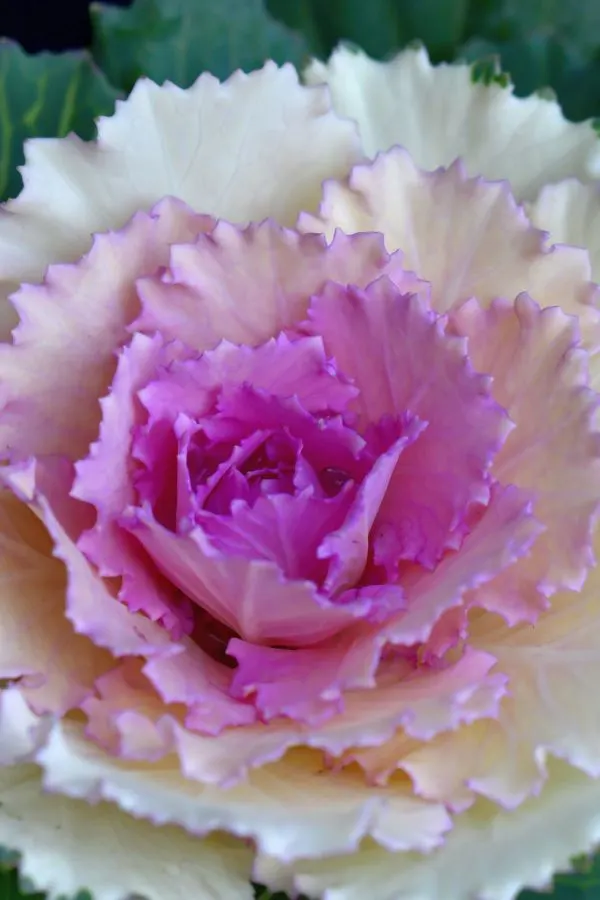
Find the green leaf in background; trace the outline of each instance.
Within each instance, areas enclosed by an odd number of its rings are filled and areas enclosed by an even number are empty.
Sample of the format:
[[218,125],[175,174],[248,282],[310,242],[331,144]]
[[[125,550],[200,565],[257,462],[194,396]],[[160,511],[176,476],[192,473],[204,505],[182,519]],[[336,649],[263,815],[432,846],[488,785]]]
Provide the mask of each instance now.
[[354,42],[372,56],[382,58],[391,54],[410,41],[418,39],[425,43],[434,59],[449,57],[457,44],[464,39],[469,0],[326,0],[300,0],[302,16],[297,15],[298,4],[287,0],[267,0],[268,10],[292,27],[302,29],[314,55],[327,56],[340,40]]
[[[376,57],[386,56],[398,42],[399,20],[398,9],[388,0],[332,0],[321,3],[310,0],[315,33],[320,34],[327,56],[341,39],[356,44],[369,54]],[[274,0],[267,0],[270,9]]]
[[585,54],[592,54],[600,43],[600,5],[597,0],[578,0],[570,4],[560,0],[470,0],[467,28],[470,34],[484,36],[492,40],[506,41],[527,37],[535,39],[552,38],[572,44]]
[[497,54],[505,71],[509,72],[518,95],[526,95],[543,86],[549,86],[555,91],[567,116],[575,121],[600,114],[600,3],[596,0],[582,0],[569,4],[555,0],[472,0],[468,20],[468,30],[473,36],[456,54],[472,61],[490,53]]
[[59,54],[43,53],[29,56],[17,44],[1,39],[0,44],[0,201],[16,195],[21,187],[21,179],[16,167],[23,162],[23,143],[27,138],[65,136],[71,131],[88,140],[95,135],[94,117],[113,112],[118,93],[95,66],[87,53],[78,51]]
[[186,88],[204,71],[209,71],[221,79],[226,78],[236,69],[250,70],[261,66],[267,58],[280,63],[290,61],[301,66],[308,55],[308,46],[302,35],[271,17],[261,0],[137,0],[127,10],[95,3],[91,10],[94,37],[92,51],[95,58],[114,85],[128,92],[140,75],[147,75],[159,83],[170,80]]
[[23,893],[19,884],[18,871],[14,868],[0,869],[0,896],[1,900],[44,900],[45,896],[43,893]]
[[313,0],[265,0],[268,13],[276,19],[286,24],[289,28],[301,33],[304,37],[311,54],[315,56],[324,57],[329,54],[330,46],[315,17],[314,4]]
[[518,95],[525,96],[543,87],[551,88],[561,103],[565,115],[575,121],[598,116],[600,112],[600,62],[595,55],[589,58],[576,46],[550,35],[534,35],[527,37],[520,37],[507,41],[493,41],[477,38],[470,40],[458,51],[457,56],[469,61],[474,61],[493,54],[499,59],[503,70],[509,73]]

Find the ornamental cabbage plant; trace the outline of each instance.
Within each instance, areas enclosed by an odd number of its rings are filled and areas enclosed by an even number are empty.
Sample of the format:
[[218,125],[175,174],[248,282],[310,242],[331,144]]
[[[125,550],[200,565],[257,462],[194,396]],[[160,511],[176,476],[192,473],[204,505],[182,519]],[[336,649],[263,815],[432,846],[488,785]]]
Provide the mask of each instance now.
[[511,900],[524,885],[542,886],[575,855],[600,841],[600,612],[597,517],[600,496],[599,361],[600,200],[592,182],[600,170],[600,148],[592,127],[567,123],[554,103],[536,96],[520,101],[503,85],[475,83],[468,65],[432,67],[423,50],[407,50],[385,65],[342,49],[326,64],[312,63],[301,82],[291,66],[236,74],[222,84],[206,73],[188,90],[141,80],[112,117],[99,120],[97,140],[30,140],[22,192],[0,210],[1,327],[0,364],[0,679],[0,841],[21,851],[23,872],[54,898],[88,886],[98,900],[251,898],[250,881],[327,900]]

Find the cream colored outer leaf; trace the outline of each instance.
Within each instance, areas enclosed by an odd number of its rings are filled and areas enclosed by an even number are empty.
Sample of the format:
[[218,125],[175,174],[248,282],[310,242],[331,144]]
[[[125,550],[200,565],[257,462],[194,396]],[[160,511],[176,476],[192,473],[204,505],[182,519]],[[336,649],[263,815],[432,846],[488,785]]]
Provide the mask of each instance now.
[[524,886],[546,887],[554,872],[566,869],[573,855],[592,850],[600,840],[600,780],[592,780],[558,760],[550,766],[550,780],[539,796],[529,800],[517,810],[504,811],[487,801],[480,800],[467,812],[457,818],[453,829],[442,847],[427,855],[392,854],[368,842],[354,856],[302,862],[287,866],[266,857],[258,859],[254,876],[274,889],[298,889],[311,897],[331,900],[441,900],[513,900]]
[[7,766],[30,760],[38,749],[43,745],[50,730],[51,722],[48,718],[34,714],[29,707],[21,690],[16,686],[11,686],[0,689],[0,767]]
[[[39,712],[49,711],[59,715],[76,706],[91,693],[96,678],[114,664],[110,653],[96,646],[88,639],[76,633],[65,615],[65,575],[62,565],[51,556],[51,544],[45,529],[33,512],[23,503],[5,489],[0,489],[0,679],[20,679],[20,689],[32,708]],[[6,749],[4,744],[0,749],[0,762]],[[5,696],[0,692],[0,710]],[[2,729],[0,725],[0,744],[2,744]]]
[[157,763],[138,763],[113,758],[85,739],[80,726],[64,721],[55,725],[46,745],[35,757],[45,771],[44,784],[48,790],[77,798],[110,800],[134,816],[149,819],[156,825],[171,823],[183,826],[188,832],[202,836],[220,829],[242,838],[251,838],[263,852],[286,861],[300,857],[319,857],[353,852],[367,834],[387,848],[429,850],[439,845],[451,823],[444,806],[415,797],[406,779],[383,789],[367,785],[359,773],[349,771],[334,773],[323,768],[322,753],[305,749],[292,751],[283,759],[252,772],[245,783],[226,790],[194,782],[181,775],[178,759],[170,757]]
[[537,198],[528,205],[529,216],[534,224],[539,228],[550,233],[550,239],[557,243],[564,243],[587,248],[592,266],[592,276],[596,281],[600,280],[600,191],[597,184],[590,185],[582,183],[573,177],[557,184],[548,185],[542,189]]
[[457,157],[463,160],[470,175],[494,179],[508,179],[518,200],[533,199],[544,185],[573,176],[588,182],[600,175],[600,143],[590,123],[572,124],[566,120],[556,102],[535,95],[525,98],[515,98],[511,87],[473,83],[471,66],[463,63],[432,66],[425,49],[406,49],[388,62],[374,61],[361,52],[340,47],[326,64],[314,60],[303,75],[307,84],[327,83],[331,89],[334,107],[338,113],[357,122],[365,151],[370,158],[396,144],[407,148],[418,165],[426,169],[450,165]]
[[[600,281],[600,189],[598,184],[585,184],[572,177],[556,184],[550,184],[543,188],[537,198],[527,205],[528,216],[535,226],[549,233],[550,240],[558,244],[566,244],[584,248],[588,251],[591,268],[591,277],[596,281]],[[591,383],[595,390],[600,389],[600,360],[597,354],[590,362]]]
[[21,874],[29,878],[40,889],[48,892],[50,900],[59,896],[73,896],[79,889],[89,889],[95,900],[123,900],[134,895],[153,900],[248,900],[253,897],[250,879],[252,850],[242,842],[224,835],[216,835],[206,839],[195,838],[176,826],[159,827],[128,815],[110,803],[102,802],[91,804],[81,800],[43,792],[40,769],[33,764],[0,768],[0,843],[21,852]]

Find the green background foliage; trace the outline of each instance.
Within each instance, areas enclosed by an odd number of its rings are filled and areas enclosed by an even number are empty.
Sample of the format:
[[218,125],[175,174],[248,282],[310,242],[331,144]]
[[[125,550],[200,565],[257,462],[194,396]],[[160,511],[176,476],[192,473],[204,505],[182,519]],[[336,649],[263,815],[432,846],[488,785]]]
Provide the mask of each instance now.
[[88,53],[75,51],[61,54],[44,53],[29,57],[17,44],[0,40],[0,198],[14,196],[20,189],[21,183],[17,168],[23,161],[23,142],[29,137],[63,137],[73,131],[86,140],[93,137],[95,132],[94,117],[112,113],[119,91],[109,83],[106,77],[94,64]]
[[92,19],[94,31],[93,54],[111,81],[122,90],[129,91],[140,76],[146,75],[158,82],[168,80],[187,88],[202,71],[209,71],[223,80],[236,69],[251,70],[261,66],[265,59],[272,59],[279,63],[289,61],[300,65],[310,50],[303,35],[273,18],[260,0],[136,0],[131,8],[125,9],[97,4],[92,5]]
[[[204,70],[224,79],[236,69],[252,70],[268,58],[301,66],[310,56],[326,57],[341,39],[355,43],[375,58],[386,59],[415,38],[425,43],[434,62],[462,59],[481,62],[474,74],[484,80],[490,72],[497,80],[495,58],[513,82],[517,94],[524,95],[544,87],[554,89],[567,116],[574,120],[600,116],[600,0],[409,0],[164,0],[136,0],[128,10],[95,4],[92,9],[93,41],[90,51],[28,55],[10,41],[0,41],[0,200],[16,195],[22,186],[17,168],[23,161],[22,143],[28,138],[63,136],[72,131],[85,139],[95,136],[95,118],[112,112],[116,99],[127,94],[139,77],[145,76],[187,87]],[[572,873],[556,876],[550,895],[523,891],[518,900],[540,900],[541,896],[562,900],[600,900],[600,854],[594,858],[575,860]],[[19,879],[16,856],[0,847],[0,900],[44,900],[44,896]],[[285,900],[284,895],[273,895],[257,886],[258,900]],[[91,900],[84,890],[71,900]]]

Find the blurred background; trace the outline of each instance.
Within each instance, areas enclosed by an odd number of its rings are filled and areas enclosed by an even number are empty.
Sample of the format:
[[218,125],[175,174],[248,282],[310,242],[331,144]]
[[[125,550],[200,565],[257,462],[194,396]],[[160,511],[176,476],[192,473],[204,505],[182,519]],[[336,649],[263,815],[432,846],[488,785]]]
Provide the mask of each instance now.
[[[187,42],[181,24],[184,17],[194,38],[188,38],[185,53],[194,66],[194,74],[207,67],[220,77],[226,77],[234,67],[249,68],[261,63],[261,53],[297,62],[306,55],[327,56],[340,39],[358,44],[372,56],[383,59],[415,39],[424,42],[433,61],[498,57],[520,96],[547,86],[557,94],[569,119],[579,120],[600,115],[600,0],[387,0],[134,0],[109,0],[101,5],[84,0],[0,0],[0,35],[14,39],[28,52],[89,48],[116,88],[127,89],[143,67],[121,63],[120,72],[103,57],[102,45],[107,34],[122,43],[126,35],[135,32],[137,38],[151,47],[168,39],[181,47]],[[175,73],[164,64],[164,76],[190,80],[191,73]],[[132,7],[125,19],[118,15],[118,7]]]
[[[30,54],[44,50],[59,51],[90,46],[92,37],[91,24],[89,13],[90,0],[30,0],[0,0],[0,35],[18,41]],[[109,5],[125,7],[131,5],[132,0],[109,0]]]

